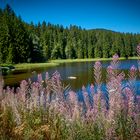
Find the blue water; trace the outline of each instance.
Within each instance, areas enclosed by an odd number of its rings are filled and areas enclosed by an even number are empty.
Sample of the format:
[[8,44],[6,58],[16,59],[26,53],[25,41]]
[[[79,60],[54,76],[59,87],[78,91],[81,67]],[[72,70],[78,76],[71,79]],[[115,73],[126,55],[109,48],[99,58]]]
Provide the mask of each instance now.
[[[42,74],[43,77],[45,77],[45,73],[48,72],[50,76],[57,70],[60,74],[61,76],[62,82],[66,85],[70,84],[72,90],[77,91],[84,85],[86,86],[91,83],[95,84],[94,77],[93,79],[94,75],[93,67],[95,63],[96,62],[82,62],[76,63],[76,62],[74,63],[68,63],[62,64],[59,66],[51,68],[43,69]],[[137,68],[138,67],[137,62],[137,60],[124,60],[119,62],[118,69],[121,71],[128,71],[133,65]],[[105,70],[110,65],[110,61],[102,61],[102,68]],[[31,77],[34,82],[37,78],[37,75],[34,75]],[[70,78],[67,78],[71,76],[73,76],[77,78],[75,79],[69,79]],[[102,77],[105,79],[104,76],[107,74],[104,72]],[[139,79],[136,84],[139,85],[139,81],[140,83]],[[128,77],[127,75],[126,73],[126,77]]]
[[[6,85],[10,85],[12,86],[15,84],[19,85],[20,81],[26,79],[31,78],[32,81],[36,81],[37,79],[37,74],[40,73],[42,74],[44,80],[45,76],[45,73],[48,72],[50,76],[56,71],[57,71],[60,73],[62,82],[64,85],[65,86],[70,85],[71,89],[77,92],[81,89],[83,85],[87,87],[88,85],[92,83],[95,85],[94,75],[94,71],[93,69],[95,62],[75,62],[73,63],[64,63],[58,66],[54,67],[48,67],[44,68],[32,69],[25,70],[25,72],[23,73],[15,73],[8,75],[4,77],[5,83]],[[118,69],[121,71],[125,71],[126,77],[128,77],[127,73],[130,68],[134,65],[136,68],[138,67],[137,62],[137,60],[124,60],[119,62]],[[103,85],[102,83],[103,90],[104,88],[104,83],[106,80],[106,69],[110,64],[111,61],[101,61],[103,70],[102,77]],[[140,83],[139,78],[137,78],[136,84],[139,88],[140,84],[138,83]],[[70,76],[75,77],[77,78],[75,79],[69,79]],[[35,71],[35,73],[32,73],[32,71]],[[138,87],[138,91],[139,93],[139,89]]]
[[[137,60],[123,60],[119,61],[118,65],[118,69],[123,70],[128,70],[134,65],[138,70],[138,65]],[[110,64],[110,61],[106,61],[108,62],[103,62],[102,65],[103,68],[107,68]]]

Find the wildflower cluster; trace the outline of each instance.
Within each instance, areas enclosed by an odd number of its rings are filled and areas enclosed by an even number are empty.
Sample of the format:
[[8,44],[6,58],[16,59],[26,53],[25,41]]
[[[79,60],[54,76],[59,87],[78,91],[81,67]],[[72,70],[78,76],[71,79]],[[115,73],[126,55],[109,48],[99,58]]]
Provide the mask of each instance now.
[[[7,87],[6,89],[3,89],[3,81],[1,77],[0,82],[0,139],[12,139],[16,140],[33,139],[61,140],[66,139],[70,140],[81,139],[89,139],[120,140],[138,140],[140,137],[140,95],[136,93],[136,87],[135,83],[137,76],[137,69],[133,65],[128,74],[128,81],[124,84],[122,84],[125,79],[125,74],[117,69],[119,64],[119,58],[117,54],[115,54],[111,63],[107,70],[106,91],[102,91],[102,66],[99,61],[95,63],[94,68],[94,73],[95,85],[92,84],[86,88],[87,87],[82,87],[81,93],[76,93],[70,90],[69,86],[65,87],[64,86],[61,81],[61,75],[56,71],[51,77],[47,72],[44,80],[41,74],[38,75],[38,80],[32,83],[30,79],[27,81],[23,80],[20,85],[17,89]],[[138,48],[138,55],[139,53],[139,46]]]

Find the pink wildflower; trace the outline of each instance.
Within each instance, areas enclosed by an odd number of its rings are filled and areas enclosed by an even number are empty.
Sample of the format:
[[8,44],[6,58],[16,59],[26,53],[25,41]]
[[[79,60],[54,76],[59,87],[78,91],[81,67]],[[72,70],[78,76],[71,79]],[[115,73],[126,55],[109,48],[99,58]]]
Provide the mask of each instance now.
[[93,95],[94,92],[94,85],[92,83],[90,86],[90,90]]
[[101,72],[102,68],[101,62],[97,61],[94,66],[94,76],[96,84],[100,87],[97,88],[100,88],[101,81],[102,75],[101,76],[102,70]]
[[38,81],[39,83],[42,82],[42,75],[40,74],[38,74]]
[[111,65],[107,67],[107,70],[108,74],[112,74],[113,72],[113,67]]
[[135,66],[133,65],[130,70],[135,72],[136,70]]
[[98,61],[94,63],[96,64],[94,65],[98,68],[101,67],[101,63],[102,62]]
[[136,72],[137,70],[135,66],[133,65],[130,69],[130,74],[129,75],[130,79],[132,79],[136,78]]
[[113,60],[114,62],[118,61],[119,57],[118,54],[114,54],[116,55],[113,55]]
[[49,79],[49,75],[47,71],[46,74],[46,75],[45,79],[48,80]]

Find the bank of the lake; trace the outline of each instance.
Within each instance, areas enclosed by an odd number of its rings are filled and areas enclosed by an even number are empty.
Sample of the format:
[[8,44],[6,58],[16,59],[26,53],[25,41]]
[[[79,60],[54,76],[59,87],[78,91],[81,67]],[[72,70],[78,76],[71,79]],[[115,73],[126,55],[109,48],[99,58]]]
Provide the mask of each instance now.
[[[90,62],[94,61],[92,62],[99,61],[108,61],[113,59],[111,58],[85,58],[83,59],[65,59],[49,60],[48,62],[42,63],[29,63],[13,64],[0,64],[0,66],[6,67],[9,66],[14,66],[15,68],[15,70],[21,70],[32,69],[36,68],[51,67],[58,66],[59,64],[66,63],[81,62]],[[128,59],[132,60],[137,59],[139,58],[137,57],[128,57]],[[126,60],[126,58],[124,57],[120,57],[119,60]]]
[[[12,71],[5,75],[3,75],[5,86],[18,86],[20,82],[21,81],[25,79],[26,81],[29,77],[32,81],[36,81],[37,79],[37,74],[41,73],[44,78],[47,71],[48,72],[50,77],[55,71],[58,71],[60,73],[62,81],[63,81],[64,85],[70,84],[72,89],[76,90],[82,87],[82,85],[86,85],[89,83],[94,83],[93,74],[93,67],[95,63],[95,61],[99,60],[102,61],[103,75],[102,80],[104,81],[106,77],[105,76],[105,69],[110,65],[111,59],[105,59],[108,61],[103,61],[103,59],[79,59],[81,60],[78,59],[74,60],[54,60],[50,61],[47,63],[26,64],[19,64],[15,65],[16,67],[17,68],[13,71]],[[124,70],[126,71],[130,69],[133,64],[136,68],[137,66],[137,59],[127,60],[121,58],[122,62],[121,60],[119,64],[119,68],[120,70]],[[68,77],[75,77],[75,79],[71,79]],[[54,63],[51,65],[49,64]]]
[[43,67],[41,68],[46,67],[51,67],[59,65],[59,63],[50,62],[52,63],[48,62],[46,63],[27,63],[15,64],[14,66],[16,70],[23,70],[36,68],[40,68]]
[[[99,61],[108,61],[113,59],[111,58],[86,58],[82,59],[63,59],[51,60],[48,62],[53,63],[67,63],[80,62],[90,62],[94,61],[92,62]],[[126,58],[125,57],[121,57],[121,58],[118,59],[120,60],[125,60]],[[130,57],[130,59],[131,59],[131,58]],[[136,58],[135,57],[135,59],[136,59]]]
[[[85,58],[83,59],[63,59],[49,60],[48,62],[42,63],[26,63],[16,64],[14,65],[16,69],[20,69],[35,68],[44,67],[57,66],[61,63],[66,63],[81,62],[90,62],[94,61],[92,62],[99,61],[108,61],[113,59],[111,58]],[[138,57],[130,57],[127,59],[138,59]],[[125,57],[121,57],[121,58],[118,59],[120,60],[126,60],[126,59]]]

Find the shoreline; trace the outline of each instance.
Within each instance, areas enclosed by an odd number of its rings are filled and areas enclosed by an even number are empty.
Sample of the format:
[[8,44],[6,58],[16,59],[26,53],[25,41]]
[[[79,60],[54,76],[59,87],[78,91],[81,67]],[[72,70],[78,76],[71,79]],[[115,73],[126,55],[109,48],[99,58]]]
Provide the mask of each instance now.
[[[92,62],[99,61],[110,61],[113,59],[111,58],[87,58],[83,59],[63,59],[49,60],[48,62],[40,63],[29,63],[13,64],[1,64],[0,66],[5,66],[5,67],[10,65],[11,67],[11,65],[15,67],[15,70],[21,70],[32,69],[37,68],[48,67],[52,67],[57,66],[63,63],[67,63],[82,62],[90,62],[94,61]],[[131,60],[138,59],[138,57],[128,57],[128,60]],[[119,60],[126,60],[126,58],[124,57],[120,57]]]

